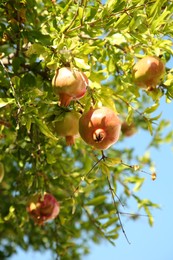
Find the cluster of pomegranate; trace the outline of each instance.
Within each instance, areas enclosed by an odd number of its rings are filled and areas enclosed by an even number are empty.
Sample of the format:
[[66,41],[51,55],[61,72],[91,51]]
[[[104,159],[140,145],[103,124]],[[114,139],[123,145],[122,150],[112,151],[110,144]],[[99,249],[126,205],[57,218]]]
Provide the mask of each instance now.
[[[82,115],[75,111],[70,111],[65,113],[64,117],[61,121],[57,121],[54,126],[55,131],[58,136],[64,136],[66,139],[66,144],[70,145],[74,144],[74,138],[79,135],[80,135],[85,142],[90,145],[97,149],[103,150],[108,148],[118,140],[120,132],[121,123],[118,117],[115,112],[110,109],[105,107],[97,108],[92,108],[91,106],[90,110]],[[59,96],[60,102],[60,106],[68,106],[72,100],[76,100],[81,98],[86,94],[88,83],[89,85],[88,79],[84,73],[75,68],[64,67],[57,70],[52,80],[52,85],[56,94]]]
[[[121,123],[120,119],[114,111],[107,107],[92,107],[87,111],[82,114],[73,110],[66,111],[62,120],[55,122],[54,129],[57,135],[65,137],[67,145],[73,145],[76,136],[80,135],[83,140],[94,148],[96,149],[103,150],[107,149],[118,141],[120,134],[120,130],[126,136],[131,136],[136,132],[136,128],[133,123],[129,125],[125,122]],[[77,100],[81,98],[85,95],[89,83],[88,79],[84,73],[75,68],[71,69],[70,67],[64,67],[57,70],[52,80],[52,85],[56,94],[59,96],[60,106],[68,107],[72,100]],[[164,74],[165,70],[164,64],[158,57],[146,56],[135,64],[132,72],[134,81],[136,85],[143,88],[152,90],[158,85]],[[43,225],[47,220],[52,220],[58,216],[60,209],[59,203],[54,196],[48,193],[44,193],[43,195],[39,194],[34,195],[30,200],[27,206],[27,211],[36,224]]]
[[88,144],[92,146],[96,149],[104,150],[109,148],[112,144],[116,143],[118,139],[120,134],[121,124],[120,120],[114,111],[107,107],[95,108],[91,107],[87,112],[82,115],[76,111],[72,111],[66,112],[62,120],[55,122],[54,130],[58,136],[64,136],[66,139],[66,145],[73,145],[75,137],[80,135],[83,140]]
[[27,211],[31,217],[37,225],[43,225],[46,221],[55,219],[58,215],[60,210],[60,206],[58,201],[56,200],[54,196],[48,193],[44,193],[43,195],[41,194],[36,194],[32,196],[32,197],[28,203],[27,207]]
[[[89,111],[86,112],[82,115],[75,111],[70,111],[65,113],[64,117],[61,121],[57,121],[54,128],[57,135],[65,137],[67,145],[71,145],[74,144],[74,138],[80,135],[83,140],[88,144],[92,146],[96,149],[102,150],[107,149],[119,140],[120,130],[121,129],[124,136],[131,136],[137,131],[133,124],[129,125],[125,122],[121,123],[116,113],[109,108],[105,107],[95,108],[91,107]],[[68,106],[72,100],[77,100],[81,98],[85,95],[89,83],[88,79],[84,73],[75,68],[63,67],[56,71],[52,81],[52,85],[56,94],[59,96],[60,106]],[[164,63],[158,58],[153,56],[146,56],[136,63],[132,72],[134,82],[138,86],[150,90],[156,88],[163,76],[165,71]]]

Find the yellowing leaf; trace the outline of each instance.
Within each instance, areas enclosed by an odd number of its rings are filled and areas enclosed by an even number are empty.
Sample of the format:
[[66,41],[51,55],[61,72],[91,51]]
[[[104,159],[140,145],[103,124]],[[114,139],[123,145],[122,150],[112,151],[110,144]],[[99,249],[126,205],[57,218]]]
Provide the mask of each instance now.
[[91,67],[87,64],[85,62],[83,59],[77,58],[75,56],[74,60],[76,64],[77,67],[83,69],[89,70],[90,68]]
[[4,107],[5,106],[14,102],[14,99],[10,98],[0,98],[0,108]]
[[107,166],[114,166],[121,163],[121,158],[106,158],[106,162]]
[[145,113],[147,113],[148,114],[153,112],[156,111],[159,106],[159,103],[157,103],[153,105],[152,106],[145,109],[144,112]]
[[157,176],[155,172],[151,174],[151,177],[153,181],[156,180]]

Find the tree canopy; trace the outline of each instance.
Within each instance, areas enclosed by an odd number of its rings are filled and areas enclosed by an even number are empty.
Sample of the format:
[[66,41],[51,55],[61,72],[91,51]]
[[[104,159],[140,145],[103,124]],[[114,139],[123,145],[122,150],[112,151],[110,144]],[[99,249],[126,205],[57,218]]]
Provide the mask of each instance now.
[[[173,54],[172,44],[173,30],[173,2],[166,0],[110,0],[106,1],[92,0],[1,0],[0,7],[0,149],[0,243],[0,258],[5,259],[15,253],[17,245],[27,251],[31,246],[34,250],[51,250],[55,259],[80,259],[83,254],[89,253],[89,240],[98,243],[104,238],[114,244],[122,231],[128,243],[128,238],[122,224],[121,217],[121,205],[127,205],[133,199],[139,209],[134,213],[126,216],[132,220],[136,220],[144,211],[147,215],[150,225],[154,224],[151,209],[159,206],[147,198],[139,198],[138,193],[147,177],[156,178],[154,163],[148,154],[141,156],[136,155],[133,147],[127,148],[125,144],[127,139],[141,129],[152,136],[152,142],[147,146],[157,148],[163,143],[172,141],[173,131],[164,135],[164,130],[169,124],[159,112],[161,98],[170,103],[173,97],[173,70],[167,65]],[[117,143],[104,151],[95,149],[84,142],[79,135],[75,140],[75,144],[67,147],[65,138],[58,136],[54,127],[55,122],[61,122],[68,111],[76,111],[82,114],[89,110],[91,106],[98,107],[105,106],[117,113],[124,127]],[[52,80],[57,70],[64,67],[76,68],[87,76],[89,82],[86,93],[80,100],[73,99],[67,107],[60,106],[59,99],[52,86]],[[135,84],[132,71],[135,64],[145,56],[151,56],[158,57],[165,65],[165,73],[162,79],[156,87],[143,89]],[[60,204],[60,211],[58,216],[42,225],[37,225],[30,216],[27,210],[27,204],[34,194],[44,194],[44,192],[52,194]]]

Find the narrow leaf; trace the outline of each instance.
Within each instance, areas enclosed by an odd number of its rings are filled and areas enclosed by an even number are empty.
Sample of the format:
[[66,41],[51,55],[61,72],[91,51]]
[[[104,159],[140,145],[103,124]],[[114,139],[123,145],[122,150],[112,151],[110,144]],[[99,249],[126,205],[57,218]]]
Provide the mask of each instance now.
[[5,106],[14,102],[14,99],[8,98],[0,98],[0,108],[4,107]]
[[94,205],[94,206],[102,204],[104,201],[105,203],[106,197],[105,195],[101,195],[93,199],[86,203],[88,204],[85,205]]
[[49,138],[50,138],[57,141],[58,140],[52,133],[44,122],[36,118],[34,118],[36,123],[38,126],[40,130],[43,134]]

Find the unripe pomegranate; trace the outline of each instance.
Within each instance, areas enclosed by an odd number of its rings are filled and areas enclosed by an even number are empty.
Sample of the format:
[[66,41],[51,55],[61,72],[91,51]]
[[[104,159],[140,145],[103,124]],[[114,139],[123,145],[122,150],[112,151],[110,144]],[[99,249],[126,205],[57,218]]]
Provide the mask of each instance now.
[[148,88],[152,89],[156,87],[160,81],[163,76],[165,71],[165,67],[164,64],[159,58],[151,56],[146,56],[136,63],[136,64],[133,69],[133,74],[134,82],[140,87],[144,88]]
[[108,148],[116,142],[119,138],[120,131],[121,127],[121,123],[118,117],[115,113],[115,112],[110,109],[106,107],[102,107],[100,108],[90,108],[90,110],[84,114],[82,116],[79,121],[79,132],[83,140],[90,145],[91,145],[97,149],[103,150]]
[[27,210],[29,214],[36,224],[41,225],[43,225],[46,221],[51,220],[52,220],[57,217],[58,213],[59,215],[60,207],[59,202],[56,200],[54,196],[48,193],[44,193],[44,195],[38,194],[34,195],[30,200],[27,207]]
[[88,84],[88,79],[84,73],[80,71],[75,68],[71,69],[70,67],[64,67],[57,70],[53,78],[52,83],[53,86],[56,94],[59,95],[60,101],[60,105],[63,106],[68,106],[72,100],[79,99],[83,97],[85,95]]
[[128,124],[128,123],[124,121],[121,126],[121,130],[124,136],[129,137],[135,134],[136,132],[136,128],[134,124],[135,123]]
[[58,136],[64,136],[66,139],[66,144],[69,145],[73,145],[74,143],[74,139],[79,133],[79,119],[81,116],[78,112],[74,111],[68,111],[70,112],[65,112],[64,117],[61,121],[56,121],[55,124],[55,131]]

